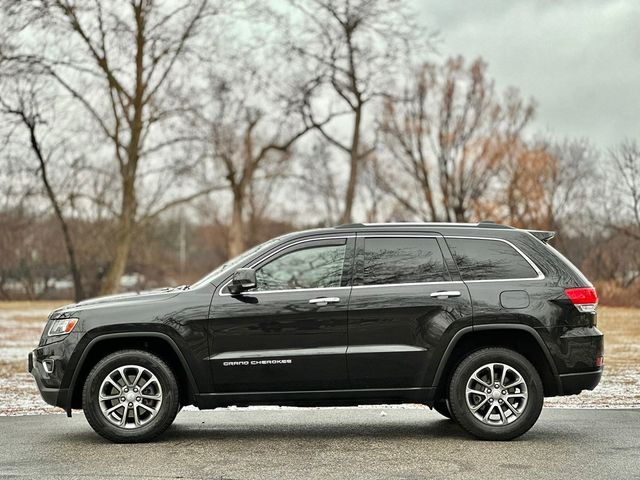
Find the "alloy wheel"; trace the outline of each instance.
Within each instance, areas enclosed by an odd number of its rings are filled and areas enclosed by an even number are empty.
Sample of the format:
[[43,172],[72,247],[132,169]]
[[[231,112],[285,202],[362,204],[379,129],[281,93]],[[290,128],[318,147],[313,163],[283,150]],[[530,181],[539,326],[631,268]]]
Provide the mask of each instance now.
[[527,385],[522,375],[514,368],[503,363],[489,363],[479,368],[471,375],[466,384],[465,397],[467,406],[474,416],[485,424],[493,426],[507,425],[517,420],[523,413],[527,405],[528,395]]
[[101,385],[98,394],[98,399],[102,413],[112,424],[128,429],[138,428],[150,422],[157,415],[162,403],[162,388],[156,376],[146,368],[136,365],[125,365],[115,369],[106,376]]

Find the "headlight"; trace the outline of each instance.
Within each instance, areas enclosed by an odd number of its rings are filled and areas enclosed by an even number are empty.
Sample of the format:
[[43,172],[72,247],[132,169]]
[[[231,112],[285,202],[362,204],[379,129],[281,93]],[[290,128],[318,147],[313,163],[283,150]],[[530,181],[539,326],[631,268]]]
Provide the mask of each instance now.
[[78,318],[67,318],[53,321],[49,330],[48,333],[49,336],[65,335],[70,333],[74,328],[78,321]]

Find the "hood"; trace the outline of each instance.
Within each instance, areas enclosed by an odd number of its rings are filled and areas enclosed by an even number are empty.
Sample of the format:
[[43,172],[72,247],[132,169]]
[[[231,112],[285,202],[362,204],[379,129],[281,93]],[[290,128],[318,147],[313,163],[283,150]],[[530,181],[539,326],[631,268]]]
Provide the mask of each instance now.
[[51,316],[57,316],[65,313],[69,311],[79,311],[118,305],[123,305],[131,303],[150,302],[160,301],[170,299],[185,290],[180,287],[175,288],[165,288],[146,291],[128,293],[102,296],[84,300],[77,303],[66,305],[57,309],[52,312]]

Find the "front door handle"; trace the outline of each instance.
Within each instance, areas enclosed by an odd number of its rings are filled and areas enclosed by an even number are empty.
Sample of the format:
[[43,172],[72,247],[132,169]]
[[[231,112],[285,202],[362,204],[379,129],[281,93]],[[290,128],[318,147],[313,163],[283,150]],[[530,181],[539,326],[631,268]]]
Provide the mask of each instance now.
[[317,305],[318,306],[325,306],[330,303],[339,303],[341,298],[337,297],[317,297],[319,298],[314,298],[310,299],[308,303]]
[[460,291],[438,291],[430,294],[431,297],[439,298],[440,299],[444,299],[454,297],[458,297],[462,296]]

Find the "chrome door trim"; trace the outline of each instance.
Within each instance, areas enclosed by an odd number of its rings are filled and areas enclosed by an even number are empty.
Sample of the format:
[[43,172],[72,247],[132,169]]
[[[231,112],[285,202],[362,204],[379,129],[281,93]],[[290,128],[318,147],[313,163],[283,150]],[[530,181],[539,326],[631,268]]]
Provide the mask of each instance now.
[[231,351],[223,352],[209,356],[206,360],[224,360],[260,358],[286,357],[290,356],[293,357],[323,355],[344,355],[347,350],[347,345],[341,346],[318,347],[302,348],[294,348],[263,350]]
[[430,294],[430,297],[439,298],[445,298],[458,297],[462,296],[460,291],[437,291]]
[[352,287],[352,289],[380,288],[383,287],[399,287],[416,286],[443,285],[460,284],[464,285],[464,281],[446,281],[442,282],[423,282],[401,283],[378,284],[374,285],[357,285]]
[[346,354],[361,354],[384,353],[395,353],[418,352],[425,352],[429,349],[415,345],[399,344],[371,344],[369,345],[349,345]]
[[337,297],[316,297],[318,298],[313,298],[308,301],[309,304],[314,304],[320,306],[325,306],[329,304],[339,303],[341,298]]

